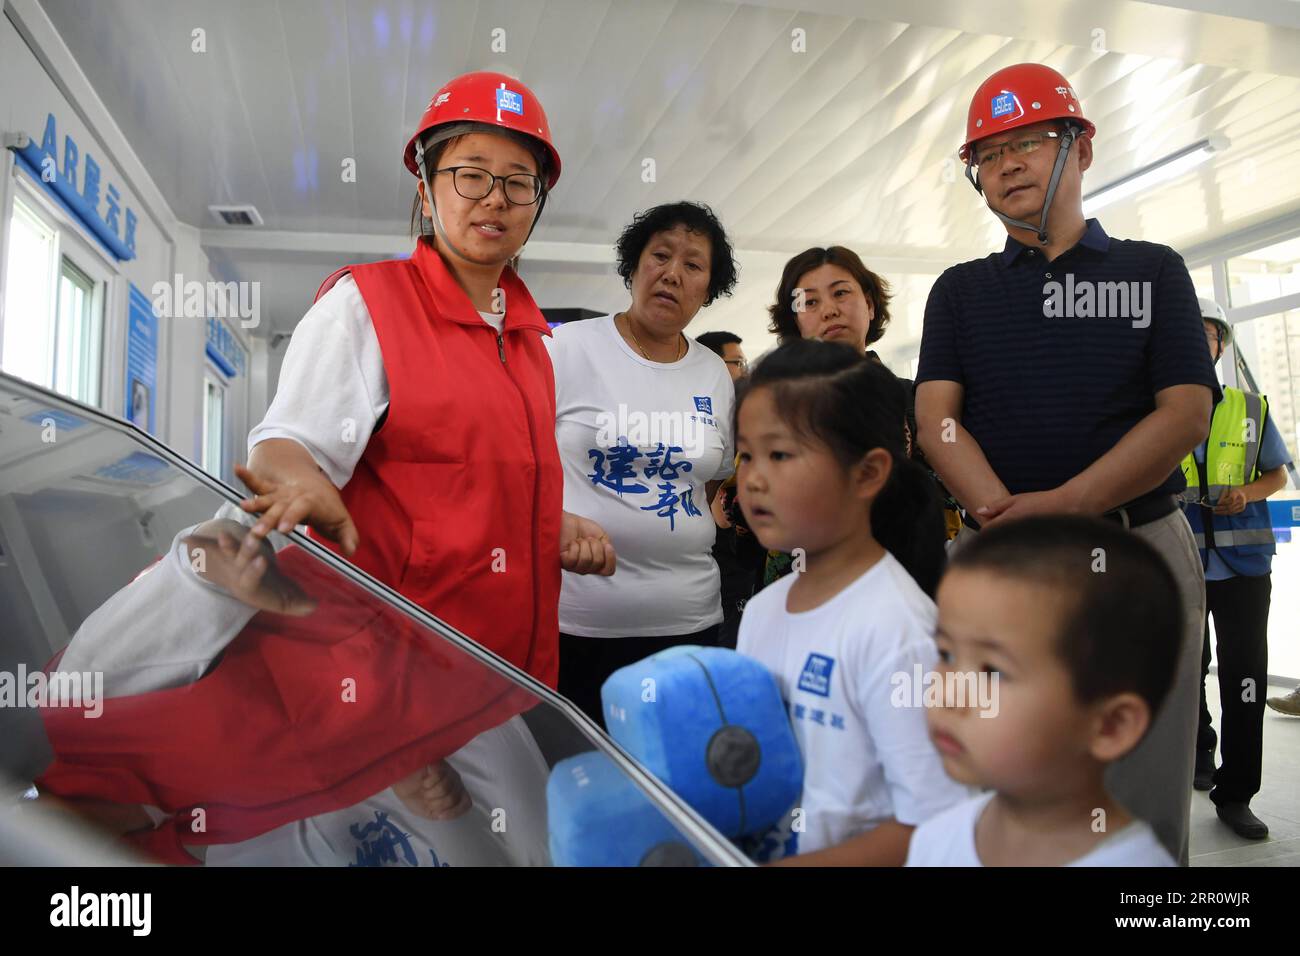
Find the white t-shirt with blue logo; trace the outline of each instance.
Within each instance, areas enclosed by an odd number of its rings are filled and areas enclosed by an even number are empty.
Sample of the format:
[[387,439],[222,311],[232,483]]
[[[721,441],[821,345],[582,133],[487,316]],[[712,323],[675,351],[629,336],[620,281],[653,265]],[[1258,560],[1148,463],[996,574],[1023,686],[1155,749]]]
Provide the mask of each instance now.
[[810,852],[836,845],[891,818],[913,826],[968,798],[973,791],[948,777],[929,738],[923,706],[895,706],[894,700],[914,697],[894,693],[898,680],[913,680],[918,664],[922,673],[932,670],[939,659],[933,638],[936,607],[891,553],[832,598],[810,611],[790,613],[786,604],[796,573],[777,580],[748,601],[739,627],[738,651],[763,663],[776,676],[806,767],[800,805],[804,829],[784,851]]
[[711,553],[716,530],[706,495],[706,482],[728,478],[734,471],[732,424],[734,388],[725,364],[716,354],[688,337],[684,356],[673,364],[648,361],[624,341],[611,315],[560,325],[546,342],[553,363],[557,394],[557,442],[564,470],[564,510],[595,520],[609,535],[617,554],[617,571],[611,576],[564,574],[559,613],[561,632],[590,637],[663,636],[693,633],[721,622],[720,575]]

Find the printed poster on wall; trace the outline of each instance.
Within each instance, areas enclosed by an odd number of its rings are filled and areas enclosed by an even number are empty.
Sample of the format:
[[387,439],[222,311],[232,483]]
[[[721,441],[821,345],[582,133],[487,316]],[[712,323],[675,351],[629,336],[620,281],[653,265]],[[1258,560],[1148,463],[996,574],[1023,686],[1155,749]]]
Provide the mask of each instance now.
[[158,322],[149,299],[132,283],[129,290],[126,367],[126,388],[125,417],[133,424],[151,434],[156,434],[157,361],[158,343]]

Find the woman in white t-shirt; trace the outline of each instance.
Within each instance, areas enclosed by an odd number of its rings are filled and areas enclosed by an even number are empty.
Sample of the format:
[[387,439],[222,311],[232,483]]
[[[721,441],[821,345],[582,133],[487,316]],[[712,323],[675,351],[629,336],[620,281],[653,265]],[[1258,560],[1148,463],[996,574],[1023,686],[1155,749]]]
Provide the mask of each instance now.
[[913,579],[910,554],[895,550],[938,505],[930,480],[904,453],[903,387],[888,370],[842,345],[803,339],[782,346],[759,363],[738,413],[738,492],[746,520],[764,546],[795,555],[795,570],[750,598],[741,621],[737,650],[764,663],[778,680],[804,760],[804,789],[782,841],[791,863],[901,866],[913,827],[965,798],[970,791],[948,778],[928,735],[925,710],[895,693],[898,684],[935,668],[938,658],[933,636],[935,606]]
[[707,206],[683,202],[657,206],[635,217],[617,241],[619,271],[632,295],[625,311],[558,327],[547,343],[554,367],[557,397],[556,435],[564,474],[564,508],[591,518],[607,533],[618,555],[618,573],[600,579],[564,573],[560,602],[560,692],[600,722],[600,687],[613,671],[672,645],[714,643],[722,619],[719,574],[711,553],[715,532],[709,505],[717,486],[733,472],[732,410],[735,392],[726,366],[718,356],[682,333],[701,308],[731,291],[737,275],[730,244],[718,219]]

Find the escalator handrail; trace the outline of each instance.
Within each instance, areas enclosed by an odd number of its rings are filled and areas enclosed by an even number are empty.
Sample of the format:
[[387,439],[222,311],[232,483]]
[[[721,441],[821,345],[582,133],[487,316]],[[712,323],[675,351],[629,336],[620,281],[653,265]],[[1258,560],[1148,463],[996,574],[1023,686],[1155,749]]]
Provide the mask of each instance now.
[[[755,865],[678,795],[643,766],[572,703],[541,682],[296,529],[284,536],[381,602],[404,613],[495,672],[566,715],[571,723],[624,772],[653,804],[716,865],[749,866]],[[79,416],[129,437],[227,502],[237,506],[245,496],[180,455],[160,440],[128,421],[0,371],[0,392],[9,391]]]

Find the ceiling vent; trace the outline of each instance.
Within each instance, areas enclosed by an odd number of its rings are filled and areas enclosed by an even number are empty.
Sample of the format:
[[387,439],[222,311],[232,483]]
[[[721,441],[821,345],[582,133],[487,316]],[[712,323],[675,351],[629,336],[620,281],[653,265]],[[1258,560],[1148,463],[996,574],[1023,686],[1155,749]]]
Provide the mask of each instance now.
[[209,210],[217,220],[228,226],[259,226],[263,225],[263,219],[254,206],[250,204],[243,205],[209,205]]

